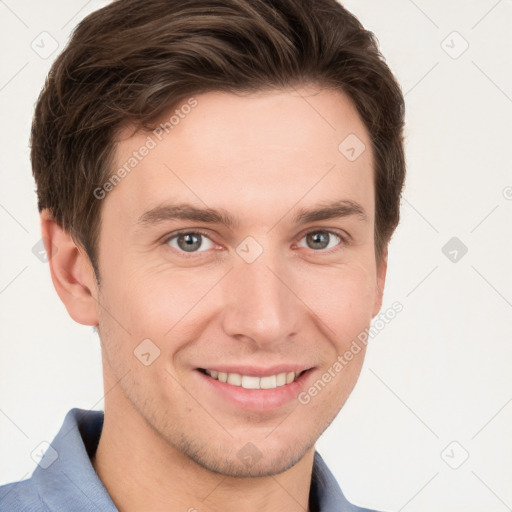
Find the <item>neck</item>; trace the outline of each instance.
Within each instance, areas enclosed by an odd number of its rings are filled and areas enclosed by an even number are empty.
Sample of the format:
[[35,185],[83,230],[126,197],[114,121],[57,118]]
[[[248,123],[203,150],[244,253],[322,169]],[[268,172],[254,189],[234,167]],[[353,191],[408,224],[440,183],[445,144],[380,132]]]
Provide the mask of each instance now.
[[[112,396],[113,390],[105,404],[105,419],[97,451],[92,462],[99,477],[120,512],[147,510],[156,511],[181,510],[191,512],[203,512],[212,510],[256,512],[268,512],[278,510],[286,510],[292,512],[309,512],[309,495],[314,455],[314,447],[293,467],[277,475],[253,478],[236,478],[209,471],[176,449],[156,433],[136,411],[125,403],[121,408],[118,400],[128,402],[121,391]],[[116,407],[110,407],[109,403],[115,403]]]

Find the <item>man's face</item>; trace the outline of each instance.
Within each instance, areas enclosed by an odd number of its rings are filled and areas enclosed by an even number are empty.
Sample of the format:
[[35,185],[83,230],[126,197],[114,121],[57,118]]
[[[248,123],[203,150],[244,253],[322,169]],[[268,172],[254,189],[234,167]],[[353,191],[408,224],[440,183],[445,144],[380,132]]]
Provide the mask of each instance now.
[[[125,134],[117,148],[115,170],[124,165],[151,138],[157,144],[104,199],[99,247],[100,288],[98,318],[107,388],[119,382],[105,404],[126,422],[143,427],[205,468],[233,476],[278,474],[302,458],[340,410],[355,385],[364,357],[363,349],[305,405],[297,397],[310,388],[349,347],[380,309],[386,264],[376,266],[374,240],[375,203],[370,138],[351,101],[337,91],[310,89],[264,92],[245,96],[217,92],[195,96],[197,103],[160,142],[154,133]],[[313,219],[300,214],[343,201],[357,203],[366,215],[352,214]],[[178,218],[168,214],[176,207],[217,210],[234,221],[229,224],[213,217]],[[352,133],[367,147],[355,160],[337,147]],[[206,374],[203,370],[244,375],[221,382]],[[307,370],[294,382],[282,385],[282,374]],[[254,465],[247,464],[242,456],[248,452],[260,458]],[[237,384],[262,386],[270,389],[247,389]]]

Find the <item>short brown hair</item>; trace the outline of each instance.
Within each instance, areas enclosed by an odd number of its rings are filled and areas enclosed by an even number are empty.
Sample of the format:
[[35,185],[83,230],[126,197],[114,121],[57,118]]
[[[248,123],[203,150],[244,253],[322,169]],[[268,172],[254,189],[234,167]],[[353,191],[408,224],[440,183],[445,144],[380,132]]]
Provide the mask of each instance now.
[[248,92],[299,85],[316,84],[342,91],[351,98],[371,137],[374,160],[374,180],[376,197],[375,240],[376,260],[380,259],[399,221],[400,199],[405,177],[405,160],[403,144],[404,100],[400,87],[381,54],[374,34],[364,29],[356,17],[334,0],[117,0],[81,20],[67,46],[52,66],[36,106],[31,135],[31,162],[37,186],[39,211],[49,209],[53,217],[87,251],[99,280],[97,249],[102,203],[92,192],[103,185],[112,172],[116,133],[124,126],[146,129],[157,119],[187,97],[209,91]]

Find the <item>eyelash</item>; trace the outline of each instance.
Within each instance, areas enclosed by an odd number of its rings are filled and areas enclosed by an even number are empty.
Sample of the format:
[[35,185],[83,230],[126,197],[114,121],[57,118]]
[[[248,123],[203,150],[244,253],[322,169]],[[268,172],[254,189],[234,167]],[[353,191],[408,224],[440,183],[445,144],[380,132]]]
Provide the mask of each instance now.
[[[340,243],[334,247],[326,250],[318,250],[310,249],[311,251],[322,254],[330,254],[341,249],[341,246],[349,244],[349,235],[343,235],[336,231],[318,228],[305,233],[300,237],[299,241],[312,233],[327,233],[335,236],[340,239]],[[211,239],[208,233],[200,229],[186,229],[174,232],[162,240],[162,245],[168,245],[171,240],[181,235],[190,234],[199,234],[207,238],[214,243]],[[168,247],[175,251],[177,251],[180,255],[186,258],[197,257],[206,251],[193,252],[187,253],[187,252]]]

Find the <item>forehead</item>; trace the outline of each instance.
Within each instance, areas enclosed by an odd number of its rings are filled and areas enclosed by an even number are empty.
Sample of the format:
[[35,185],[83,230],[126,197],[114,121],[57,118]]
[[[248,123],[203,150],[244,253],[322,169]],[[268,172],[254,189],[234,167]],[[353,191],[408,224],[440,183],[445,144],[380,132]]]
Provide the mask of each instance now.
[[[373,214],[373,163],[369,135],[351,100],[341,92],[311,88],[268,91],[242,95],[220,92],[205,93],[184,101],[163,117],[153,132],[122,133],[116,149],[116,169],[123,168],[129,170],[109,194],[107,202],[118,211],[123,210],[131,221],[149,207],[171,201],[187,201],[201,206],[226,207],[247,215],[251,207],[276,214],[280,207],[288,209],[294,203],[344,198],[363,202],[368,213]],[[347,158],[347,145],[355,148],[357,158]]]

